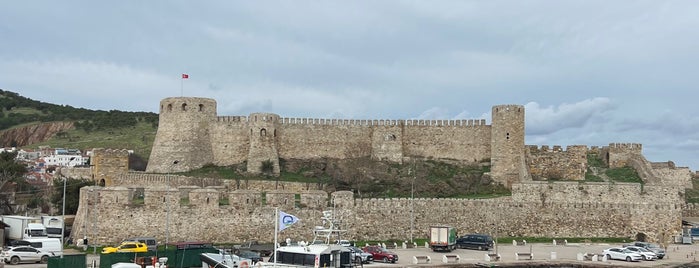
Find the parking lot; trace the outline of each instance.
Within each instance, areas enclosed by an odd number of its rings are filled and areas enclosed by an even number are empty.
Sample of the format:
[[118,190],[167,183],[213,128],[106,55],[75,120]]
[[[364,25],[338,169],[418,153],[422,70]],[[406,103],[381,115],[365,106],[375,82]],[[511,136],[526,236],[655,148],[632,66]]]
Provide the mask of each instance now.
[[[509,266],[519,263],[533,263],[564,264],[569,263],[588,264],[592,266],[611,266],[644,267],[671,267],[689,263],[695,263],[699,265],[697,254],[699,250],[699,245],[671,245],[666,250],[666,257],[660,260],[635,262],[628,262],[616,260],[601,261],[601,257],[597,262],[577,260],[579,253],[596,253],[601,254],[604,249],[620,246],[615,244],[570,244],[564,245],[542,244],[537,243],[517,246],[510,245],[501,245],[497,247],[497,252],[502,258],[498,261],[486,262],[487,253],[495,253],[495,250],[489,251],[481,251],[465,249],[458,249],[451,252],[434,252],[426,248],[402,249],[391,249],[400,256],[396,264],[373,263],[364,265],[370,267],[387,267],[432,266],[443,265],[444,255],[458,255],[459,259],[457,263],[462,264],[481,264],[487,268],[494,265]],[[429,256],[430,264],[413,264],[413,256]],[[533,253],[532,260],[516,260],[515,253]]]
[[[363,265],[369,267],[407,267],[444,265],[443,259],[445,255],[455,255],[459,257],[459,261],[453,264],[469,266],[481,265],[485,267],[498,266],[513,266],[520,262],[532,264],[537,263],[560,264],[587,264],[594,266],[656,267],[674,267],[682,264],[693,263],[699,266],[699,245],[670,245],[666,250],[666,256],[663,260],[634,262],[629,263],[624,261],[614,260],[593,262],[589,261],[577,261],[578,253],[601,253],[604,249],[621,245],[611,244],[575,244],[559,245],[534,243],[525,245],[515,246],[511,244],[497,246],[497,252],[502,258],[498,261],[487,262],[485,256],[489,253],[495,253],[496,250],[486,251],[463,249],[458,249],[451,252],[434,252],[427,248],[422,247],[407,249],[390,249],[399,255],[399,260],[396,264],[372,263]],[[22,264],[18,265],[6,265],[6,267],[35,268],[46,268],[47,264]],[[413,264],[413,256],[426,256],[430,257],[430,263],[418,264]],[[533,253],[533,258],[529,260],[515,260],[515,253]],[[88,254],[87,261],[88,265],[94,260],[99,261],[99,255]]]

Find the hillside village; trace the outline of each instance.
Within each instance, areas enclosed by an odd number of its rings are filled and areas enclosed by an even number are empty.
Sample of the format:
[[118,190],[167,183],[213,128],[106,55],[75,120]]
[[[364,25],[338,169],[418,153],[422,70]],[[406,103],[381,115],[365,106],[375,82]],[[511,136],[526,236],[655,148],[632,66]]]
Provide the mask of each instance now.
[[[10,147],[6,148],[0,148],[0,153],[7,152],[12,153],[16,153],[16,161],[26,166],[27,170],[23,177],[29,185],[39,190],[40,196],[46,200],[50,195],[54,179],[63,176],[60,169],[83,168],[89,168],[93,150],[81,151],[80,149],[68,148],[51,148],[47,146],[41,146],[36,149]],[[58,213],[51,206],[35,208],[33,212],[27,209],[27,201],[28,197],[34,197],[34,193],[18,190],[16,183],[3,183],[0,190],[5,193],[13,193],[8,200],[11,205],[12,212],[23,214],[37,214],[54,215]]]

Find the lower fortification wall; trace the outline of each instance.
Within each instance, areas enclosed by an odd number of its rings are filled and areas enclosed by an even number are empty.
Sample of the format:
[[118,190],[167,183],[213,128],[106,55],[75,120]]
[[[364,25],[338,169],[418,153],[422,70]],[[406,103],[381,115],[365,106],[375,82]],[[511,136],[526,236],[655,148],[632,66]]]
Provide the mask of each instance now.
[[[154,236],[160,241],[207,240],[217,243],[232,243],[253,240],[272,241],[274,233],[274,207],[298,217],[302,220],[279,234],[282,239],[311,240],[313,227],[322,225],[320,218],[323,210],[334,210],[343,223],[342,228],[347,230],[345,238],[357,240],[385,240],[389,239],[408,240],[412,231],[413,238],[427,238],[429,225],[446,224],[457,227],[459,234],[478,232],[501,236],[562,237],[632,237],[641,231],[654,241],[667,239],[680,232],[683,205],[661,194],[644,194],[639,185],[615,185],[591,184],[579,189],[577,183],[531,183],[513,186],[513,196],[490,199],[433,199],[429,198],[411,199],[354,199],[352,192],[335,192],[329,195],[323,190],[231,190],[223,186],[198,187],[185,185],[179,188],[155,187],[142,189],[142,193],[133,188],[119,187],[85,187],[81,189],[80,205],[73,228],[73,237],[87,236],[98,244],[112,244],[130,236]],[[676,194],[675,189],[652,188],[647,190]],[[543,193],[550,196],[544,203],[538,198]]]
[[236,179],[225,180],[210,178],[197,178],[171,174],[158,174],[138,172],[130,172],[130,173],[118,175],[113,181],[113,186],[119,186],[133,188],[166,187],[177,187],[190,186],[207,187],[218,186],[223,187],[226,191],[254,189],[259,191],[280,190],[287,190],[299,192],[310,190],[326,190],[326,184],[302,182],[289,182],[269,180],[270,181],[258,180]]

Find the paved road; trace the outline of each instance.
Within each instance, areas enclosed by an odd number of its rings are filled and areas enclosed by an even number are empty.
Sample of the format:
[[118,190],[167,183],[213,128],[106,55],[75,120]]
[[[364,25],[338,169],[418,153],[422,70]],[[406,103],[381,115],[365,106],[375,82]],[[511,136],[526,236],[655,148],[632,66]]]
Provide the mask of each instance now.
[[[593,264],[589,261],[579,262],[577,258],[577,253],[601,253],[604,249],[621,245],[599,244],[574,244],[562,245],[542,244],[530,244],[523,246],[510,245],[500,245],[497,249],[497,253],[501,255],[501,261],[487,263],[484,256],[488,253],[494,253],[495,249],[491,252],[463,249],[458,249],[452,252],[433,252],[428,248],[398,249],[391,250],[399,255],[399,261],[395,264],[374,263],[363,265],[370,268],[387,267],[399,267],[436,266],[444,264],[442,260],[444,255],[459,255],[458,263],[466,265],[471,264],[492,264],[506,266],[519,262],[542,263],[580,263]],[[606,262],[598,261],[597,265],[604,266],[647,267],[672,267],[688,263],[693,263],[699,266],[699,244],[694,245],[672,245],[668,247],[666,256],[663,260],[635,262],[630,263],[615,260]],[[516,252],[533,252],[533,260],[520,261],[514,260]],[[431,264],[413,264],[413,256],[430,256]],[[25,268],[46,268],[47,264],[29,264],[11,265],[7,264],[6,268],[12,267]],[[87,254],[88,268],[93,260],[99,261],[99,255]],[[556,259],[551,260],[554,254]]]
[[[599,244],[570,244],[566,245],[540,244],[531,244],[523,246],[515,246],[511,245],[502,245],[497,248],[497,252],[501,257],[500,261],[487,262],[485,256],[489,253],[495,253],[494,250],[490,252],[464,249],[458,249],[452,252],[433,252],[429,249],[424,248],[406,249],[398,249],[392,250],[399,255],[399,261],[395,264],[374,263],[364,266],[373,267],[384,267],[433,266],[442,265],[444,255],[458,255],[460,264],[487,264],[486,266],[499,264],[503,266],[520,262],[552,263],[581,263],[594,264],[590,261],[578,262],[577,257],[578,253],[601,253],[604,249],[621,245]],[[628,263],[624,261],[613,260],[604,262],[598,261],[598,265],[614,265],[632,267],[670,267],[688,263],[695,263],[699,266],[699,245],[673,245],[668,248],[666,257],[661,260],[636,262]],[[429,256],[431,260],[430,264],[413,265],[413,256]],[[516,260],[515,253],[523,253],[533,252],[533,260]]]

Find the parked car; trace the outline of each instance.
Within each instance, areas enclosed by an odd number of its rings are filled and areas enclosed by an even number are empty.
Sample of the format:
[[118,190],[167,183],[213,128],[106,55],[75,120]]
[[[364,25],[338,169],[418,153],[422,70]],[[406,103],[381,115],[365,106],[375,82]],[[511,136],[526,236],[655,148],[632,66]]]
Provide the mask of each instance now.
[[615,247],[613,248],[605,249],[603,252],[604,256],[606,256],[608,260],[613,260],[613,259],[629,261],[640,261],[644,258],[643,257],[642,255],[631,250],[626,248]]
[[381,261],[385,263],[391,262],[392,263],[396,263],[398,260],[398,256],[397,254],[386,249],[380,246],[367,246],[363,248],[363,251],[372,254],[374,261]]
[[641,247],[647,249],[651,251],[657,255],[658,259],[663,259],[666,253],[664,249],[663,249],[658,245],[653,243],[645,242],[635,242],[631,245]]
[[242,258],[250,259],[252,263],[252,264],[256,264],[258,262],[262,260],[261,254],[258,252],[256,252],[248,250],[240,250],[237,255]]
[[493,248],[494,244],[492,237],[490,235],[480,234],[468,234],[461,237],[457,238],[456,242],[456,246],[459,248],[475,249],[480,250],[488,250]]
[[148,251],[156,251],[157,249],[157,242],[155,238],[153,237],[134,237],[126,239],[123,241],[132,241],[145,243],[147,245]]
[[123,241],[119,246],[115,247],[104,247],[101,253],[104,254],[108,254],[116,252],[147,252],[148,248],[146,244],[141,242],[131,241]]
[[646,260],[648,261],[653,260],[657,260],[658,258],[656,254],[651,251],[647,249],[642,247],[632,246],[625,246],[625,248],[637,253],[643,255],[645,261]]
[[353,246],[348,246],[346,247],[352,251],[352,258],[355,263],[368,263],[373,261],[374,259],[372,254],[370,253],[365,252],[361,249],[357,247]]
[[8,247],[2,250],[2,259],[5,263],[9,263],[15,265],[21,263],[28,263],[26,262],[35,263],[40,263],[44,264],[48,262],[48,259],[52,254],[46,251],[39,250],[34,248],[30,246],[19,246],[15,247]]

